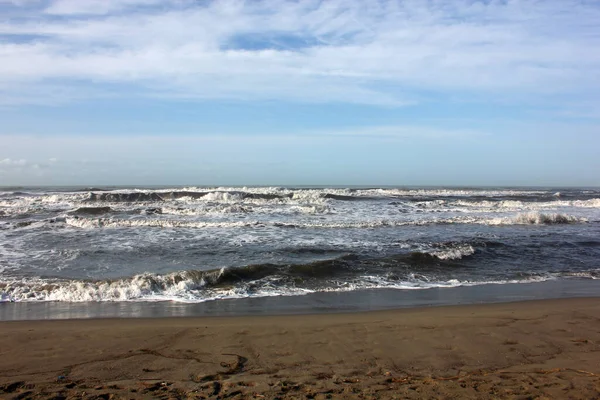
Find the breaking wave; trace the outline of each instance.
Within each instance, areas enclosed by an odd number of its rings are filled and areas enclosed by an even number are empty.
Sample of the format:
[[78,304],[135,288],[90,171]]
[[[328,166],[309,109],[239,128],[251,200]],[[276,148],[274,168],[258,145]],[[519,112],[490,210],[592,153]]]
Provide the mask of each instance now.
[[431,252],[430,254],[436,257],[441,260],[459,260],[465,257],[473,255],[476,251],[472,245],[468,244],[462,244],[457,246],[451,246],[446,248]]
[[583,222],[580,218],[574,217],[569,215],[556,213],[552,214],[532,213],[528,213],[524,214],[521,214],[514,218],[515,223],[532,224],[567,224],[574,223]]
[[[423,289],[437,287],[449,287],[478,284],[475,282],[452,280],[441,282],[414,279],[401,281],[380,276],[360,276],[340,282],[331,282],[330,286],[304,288],[296,286],[278,284],[279,277],[266,278],[242,284],[218,287],[210,286],[207,282],[211,280],[208,275],[199,280],[195,278],[193,273],[178,273],[166,275],[144,274],[117,280],[91,281],[58,281],[34,280],[0,283],[0,300],[5,301],[61,301],[65,302],[114,301],[141,301],[166,300],[188,302],[200,302],[220,299],[233,298],[300,295],[317,292],[346,291],[381,288],[414,289]],[[219,276],[224,273],[220,272],[213,275],[219,280]]]
[[236,201],[248,199],[270,200],[279,199],[292,198],[294,194],[288,193],[283,194],[269,193],[257,193],[241,191],[208,191],[204,192],[186,191],[173,191],[169,192],[116,192],[90,193],[88,201],[93,202],[101,201],[108,202],[158,202],[175,200],[180,199],[202,199],[208,201]]
[[454,197],[458,198],[474,196],[483,197],[521,197],[528,198],[532,196],[547,194],[543,191],[507,190],[490,190],[414,189],[292,189],[269,187],[271,188],[227,188],[205,189],[190,188],[183,190],[127,191],[91,192],[87,201],[120,202],[158,202],[182,199],[188,200],[219,201],[265,200],[282,200],[289,199],[310,201],[326,199],[341,201],[371,200],[381,198],[395,198]]
[[93,215],[97,215],[109,213],[113,211],[110,207],[106,206],[104,207],[80,207],[70,212],[73,214]]
[[92,219],[79,217],[68,217],[64,220],[67,225],[80,228],[109,228],[132,227],[149,227],[172,228],[237,228],[261,225],[259,222],[246,222],[242,221],[234,222],[210,222],[198,221],[176,220],[146,219],[125,219],[103,218]]
[[385,219],[368,221],[332,222],[310,222],[293,224],[255,220],[251,221],[205,221],[162,219],[147,219],[89,218],[76,216],[66,217],[63,221],[68,225],[80,228],[105,228],[138,227],[185,228],[232,228],[266,226],[272,226],[282,228],[295,228],[300,229],[304,228],[345,229],[411,226],[422,226],[440,224],[475,224],[495,226],[506,225],[539,225],[585,223],[586,219],[564,214],[527,213],[509,217],[492,218],[458,217],[410,220],[389,220]]
[[464,200],[451,200],[453,201],[439,200],[436,202],[429,202],[433,205],[451,207],[451,206],[458,207],[476,208],[490,210],[496,209],[501,210],[506,209],[510,210],[515,209],[527,209],[538,210],[551,208],[564,207],[591,208],[600,208],[600,198],[591,198],[593,199],[581,200],[568,200],[546,201],[539,201],[535,202],[518,200],[501,200],[497,201],[485,200],[480,201]]
[[[513,283],[534,282],[552,279],[600,279],[600,270],[592,270],[553,272],[510,272],[472,275],[473,265],[481,267],[501,253],[506,251],[504,242],[490,239],[478,239],[464,242],[406,242],[400,247],[403,252],[375,258],[363,255],[359,252],[328,259],[302,263],[266,263],[208,270],[187,270],[163,274],[149,272],[116,279],[97,279],[81,280],[50,278],[0,278],[0,301],[61,301],[66,302],[109,301],[164,301],[198,302],[230,298],[300,295],[317,292],[347,291],[382,288],[415,289]],[[529,251],[526,244],[522,249],[512,248],[508,252],[518,259]],[[527,223],[546,223],[547,218],[527,216],[521,218]],[[560,217],[549,217],[552,223],[570,221]],[[597,241],[579,243],[579,245],[597,247]],[[314,253],[313,246],[294,249]],[[74,260],[79,253],[70,251],[65,255]],[[87,219],[71,217],[74,222]]]
[[186,216],[214,214],[242,214],[252,212],[266,214],[322,214],[359,211],[363,206],[372,213],[375,205],[390,212],[410,214],[451,212],[462,213],[551,212],[562,213],[575,209],[581,212],[585,209],[600,209],[600,199],[597,191],[579,191],[574,194],[564,193],[557,197],[553,191],[512,190],[428,189],[351,189],[345,188],[301,189],[269,187],[265,188],[196,188],[148,190],[133,189],[119,190],[97,190],[89,192],[0,192],[0,211],[4,216],[13,217],[51,213],[68,212],[75,215],[97,215],[109,213],[107,206],[116,212],[131,212],[144,213],[143,208],[162,209],[162,213]]
[[[9,280],[0,281],[0,302],[27,302],[36,301],[79,302],[152,301],[199,302],[223,299],[275,296],[293,296],[319,292],[335,292],[385,288],[390,289],[423,289],[496,284],[506,284],[540,282],[562,278],[581,279],[600,279],[599,271],[532,274],[504,279],[488,280],[447,279],[441,280],[418,273],[410,273],[400,277],[395,274],[383,274],[359,273],[339,279],[321,279],[318,285],[306,278],[314,278],[315,266],[299,266],[283,271],[280,266],[266,264],[239,268],[225,268],[209,271],[185,271],[162,275],[147,273],[126,278],[109,280],[69,280],[47,279]],[[335,269],[322,271],[317,277],[335,278]],[[309,283],[304,285],[302,278]]]

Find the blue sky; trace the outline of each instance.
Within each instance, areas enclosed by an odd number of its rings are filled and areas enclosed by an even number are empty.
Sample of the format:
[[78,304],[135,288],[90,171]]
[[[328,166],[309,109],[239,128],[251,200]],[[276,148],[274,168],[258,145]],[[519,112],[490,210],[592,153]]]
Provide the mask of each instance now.
[[600,186],[600,10],[600,2],[590,0],[420,1],[355,0],[335,1],[59,0],[0,0],[0,185],[98,185],[102,184],[245,185],[492,185]]

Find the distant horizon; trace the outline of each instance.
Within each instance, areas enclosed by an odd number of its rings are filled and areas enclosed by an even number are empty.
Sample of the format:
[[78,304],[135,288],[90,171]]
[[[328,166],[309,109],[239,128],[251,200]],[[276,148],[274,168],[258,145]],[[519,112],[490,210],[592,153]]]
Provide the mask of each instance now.
[[572,186],[508,185],[402,185],[386,184],[382,185],[356,184],[349,185],[337,184],[322,185],[310,184],[268,184],[264,185],[242,184],[151,184],[144,185],[136,184],[131,185],[121,184],[117,185],[107,184],[70,184],[68,185],[0,185],[0,190],[6,189],[23,188],[72,188],[90,191],[109,189],[167,189],[172,188],[176,189],[195,188],[272,188],[295,189],[325,189],[329,188],[336,189],[417,189],[541,189],[551,190],[556,189],[580,189],[584,190],[589,189],[596,190],[600,189],[600,186]]

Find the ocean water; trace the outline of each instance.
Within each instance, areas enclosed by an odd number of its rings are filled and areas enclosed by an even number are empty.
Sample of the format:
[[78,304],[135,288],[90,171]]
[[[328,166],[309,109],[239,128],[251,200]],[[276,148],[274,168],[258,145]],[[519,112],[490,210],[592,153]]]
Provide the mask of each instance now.
[[507,284],[563,280],[578,281],[600,279],[600,189],[478,188],[316,188],[248,187],[126,188],[0,188],[0,302],[112,302],[169,301],[196,303],[223,299],[274,296],[295,296],[321,292],[348,292],[366,289],[426,290],[432,288]]

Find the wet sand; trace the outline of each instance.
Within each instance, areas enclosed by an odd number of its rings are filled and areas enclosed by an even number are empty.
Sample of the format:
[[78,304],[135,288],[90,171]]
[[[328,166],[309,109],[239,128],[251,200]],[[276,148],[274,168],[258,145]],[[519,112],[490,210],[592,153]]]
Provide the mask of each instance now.
[[301,399],[308,398],[454,398],[591,399],[600,397],[600,298],[579,298],[512,303],[421,308],[355,313],[306,315],[133,319],[109,319],[0,322],[0,398],[72,399],[219,398]]

